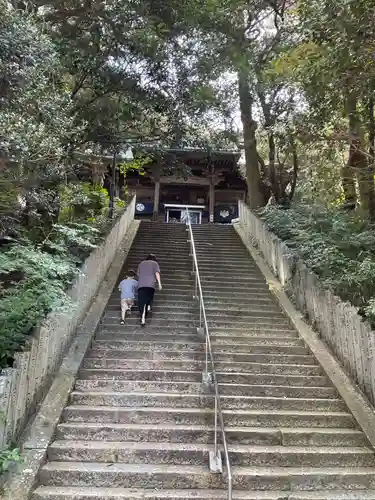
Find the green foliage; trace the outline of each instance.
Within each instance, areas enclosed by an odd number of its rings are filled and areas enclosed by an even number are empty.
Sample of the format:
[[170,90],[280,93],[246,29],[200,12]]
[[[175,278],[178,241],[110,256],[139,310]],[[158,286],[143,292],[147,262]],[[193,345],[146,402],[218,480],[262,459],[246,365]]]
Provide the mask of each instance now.
[[43,226],[52,224],[58,209],[57,191],[66,174],[66,145],[71,139],[74,132],[72,110],[69,93],[61,84],[60,78],[61,74],[58,56],[50,39],[43,33],[35,19],[20,11],[4,8],[0,21],[0,70],[1,74],[0,129],[1,166],[0,175],[0,235],[14,234],[19,235],[22,231],[22,226],[33,230],[35,238],[43,234]]
[[287,211],[276,208],[268,208],[261,212],[261,217],[265,222],[268,228],[282,239],[288,246],[294,254],[299,256],[311,270],[317,274],[325,285],[331,288],[336,294],[359,308],[374,325],[375,323],[375,258],[373,250],[375,246],[375,232],[369,222],[357,216],[346,214],[334,209],[327,209],[314,205],[297,205]]
[[6,448],[8,449],[0,450],[0,474],[4,473],[4,472],[8,471],[11,466],[17,463],[21,463],[22,459],[19,448]]
[[135,158],[131,160],[127,160],[117,165],[117,167],[121,174],[126,175],[131,170],[138,171],[141,176],[144,172],[144,168],[148,165],[153,162],[153,158],[150,155],[140,154],[135,157]]
[[107,190],[99,186],[94,186],[88,183],[80,183],[72,184],[72,183],[61,187],[61,196],[60,194],[61,205],[59,217],[59,222],[71,222],[75,220],[85,220],[94,219],[99,215],[105,215],[109,205],[109,196]]
[[75,276],[79,273],[79,265],[83,260],[95,247],[101,236],[101,231],[87,224],[73,223],[69,225],[55,224],[45,241],[36,247],[29,241],[10,245],[0,252],[0,368],[5,367],[12,362],[13,355],[24,345],[28,336],[50,311],[58,309],[67,303],[68,298],[65,292]]

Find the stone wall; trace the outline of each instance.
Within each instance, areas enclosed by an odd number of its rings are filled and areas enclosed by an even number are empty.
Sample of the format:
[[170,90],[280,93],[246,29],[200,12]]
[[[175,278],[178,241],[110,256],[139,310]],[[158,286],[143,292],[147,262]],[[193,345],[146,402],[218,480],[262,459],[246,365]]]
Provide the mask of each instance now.
[[123,214],[117,221],[103,243],[91,253],[82,266],[82,271],[68,292],[71,302],[67,308],[62,311],[49,314],[41,326],[36,329],[24,351],[16,354],[13,367],[3,370],[0,377],[0,450],[16,439],[22,431],[25,424],[46,393],[55,374],[61,364],[62,358],[74,338],[77,327],[84,317],[89,308],[110,265],[134,218],[135,198],[134,198]]
[[260,250],[271,269],[278,278],[292,300],[320,335],[349,375],[374,405],[375,403],[375,344],[374,333],[368,323],[364,322],[358,314],[357,309],[347,302],[343,301],[321,285],[317,276],[307,269],[305,265],[293,255],[286,245],[276,236],[267,230],[265,224],[257,217],[251,211],[244,203],[239,202],[239,223],[243,236],[247,241]]

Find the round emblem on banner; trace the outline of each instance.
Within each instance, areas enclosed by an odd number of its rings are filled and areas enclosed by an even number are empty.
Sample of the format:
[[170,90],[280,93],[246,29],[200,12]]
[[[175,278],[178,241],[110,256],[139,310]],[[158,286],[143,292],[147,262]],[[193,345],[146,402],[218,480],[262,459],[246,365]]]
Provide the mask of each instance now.
[[136,210],[139,212],[141,212],[145,210],[145,205],[141,203],[137,203],[139,204],[136,204]]
[[224,210],[220,211],[220,216],[223,218],[227,218],[229,215],[229,211],[227,210]]

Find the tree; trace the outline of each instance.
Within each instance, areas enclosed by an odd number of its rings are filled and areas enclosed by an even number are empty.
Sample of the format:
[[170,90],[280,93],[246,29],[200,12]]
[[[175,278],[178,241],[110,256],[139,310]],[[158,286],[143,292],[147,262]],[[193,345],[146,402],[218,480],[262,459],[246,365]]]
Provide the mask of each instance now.
[[111,122],[116,106],[120,103],[123,123],[130,137],[138,137],[140,141],[159,140],[168,142],[172,145],[177,144],[184,135],[185,122],[196,118],[214,104],[209,79],[211,75],[206,71],[197,72],[197,64],[202,65],[202,56],[199,52],[199,45],[193,25],[189,23],[191,6],[195,1],[182,4],[171,0],[165,4],[158,2],[139,2],[132,0],[112,0],[106,3],[77,0],[73,3],[62,0],[52,6],[43,2],[34,5],[39,17],[49,28],[49,32],[59,53],[66,84],[69,88],[74,105],[75,123],[84,129],[80,140],[83,145],[100,143],[111,134]]
[[17,224],[23,223],[26,227],[33,228],[43,218],[45,224],[51,223],[56,212],[56,202],[58,186],[64,177],[66,168],[64,144],[68,143],[74,130],[69,93],[59,80],[59,59],[50,40],[41,33],[37,25],[25,13],[9,10],[3,4],[0,24],[0,53],[2,54],[0,71],[3,76],[1,83],[0,126],[1,134],[0,138],[2,155],[0,213],[1,234],[17,233]]
[[346,207],[354,208],[357,201],[357,184],[361,207],[364,213],[374,215],[373,141],[373,95],[374,91],[373,46],[374,32],[372,4],[365,0],[357,2],[350,0],[346,2],[336,2],[300,1],[296,12],[299,37],[298,43],[290,52],[285,62],[294,78],[299,84],[304,97],[308,103],[310,128],[314,128],[315,139],[347,143],[348,151],[347,163],[341,168],[341,177]]

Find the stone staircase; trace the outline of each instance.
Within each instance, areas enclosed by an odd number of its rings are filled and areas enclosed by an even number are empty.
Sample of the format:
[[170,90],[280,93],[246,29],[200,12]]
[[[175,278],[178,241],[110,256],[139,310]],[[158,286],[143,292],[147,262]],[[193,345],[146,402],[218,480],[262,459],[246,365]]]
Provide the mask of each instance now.
[[[86,357],[53,442],[49,448],[48,461],[39,473],[39,482],[32,500],[205,500],[226,499],[226,477],[209,473],[208,457],[213,441],[213,395],[204,392],[201,382],[204,363],[204,346],[195,333],[197,314],[192,298],[193,283],[186,228],[179,225],[142,223],[124,269],[133,268],[150,252],[155,253],[161,266],[163,291],[156,294],[153,315],[145,329],[141,329],[137,315],[128,320],[125,327],[119,325],[118,294],[115,290],[108,304],[91,348]],[[197,252],[214,349],[227,437],[234,478],[234,500],[375,500],[375,456],[361,431],[316,361],[275,303],[262,276],[231,226],[204,225],[194,227]]]

